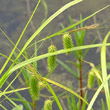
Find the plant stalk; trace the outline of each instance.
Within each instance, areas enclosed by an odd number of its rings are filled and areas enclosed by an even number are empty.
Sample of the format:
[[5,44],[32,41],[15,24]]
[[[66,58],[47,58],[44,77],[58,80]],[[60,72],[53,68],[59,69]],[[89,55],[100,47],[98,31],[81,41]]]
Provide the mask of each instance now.
[[36,101],[37,100],[33,99],[33,110],[36,110]]
[[[83,91],[82,87],[83,89],[82,76],[82,64],[81,51],[79,51],[79,67],[80,65],[79,72],[79,79],[80,91],[80,96],[83,97]],[[81,110],[82,106],[82,100],[80,98],[80,110]]]

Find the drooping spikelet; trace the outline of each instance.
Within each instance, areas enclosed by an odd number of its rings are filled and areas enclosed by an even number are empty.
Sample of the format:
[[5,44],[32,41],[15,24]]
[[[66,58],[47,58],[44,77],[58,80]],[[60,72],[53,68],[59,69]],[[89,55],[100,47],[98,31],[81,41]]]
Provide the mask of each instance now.
[[[56,55],[52,55],[54,56],[49,56],[48,59],[47,63],[48,61],[48,66],[49,72],[52,72],[53,68],[54,69],[56,62]],[[57,50],[55,45],[52,45],[48,47],[48,53],[56,52],[56,50]]]
[[47,86],[42,82],[40,80],[39,85],[39,89],[41,90]]
[[100,79],[98,77],[97,80],[98,85],[99,87],[102,83]]
[[[100,77],[97,77],[97,82],[99,87],[102,83],[100,79],[98,78]],[[101,78],[102,78],[102,75],[100,70],[98,70],[98,72]]]
[[48,100],[45,101],[44,106],[44,110],[52,110],[52,101],[48,99]]
[[91,69],[88,76],[88,88],[90,89],[94,86],[95,78],[95,74],[92,69]]
[[[68,34],[70,33],[65,33],[62,38],[63,41],[63,45],[64,49],[71,49],[73,47],[73,43],[71,35]],[[66,52],[67,56],[68,55],[72,52]]]
[[38,100],[39,98],[39,91],[40,93],[39,85],[39,81],[37,77],[37,75],[31,75],[30,82],[30,89],[31,95],[33,99]]

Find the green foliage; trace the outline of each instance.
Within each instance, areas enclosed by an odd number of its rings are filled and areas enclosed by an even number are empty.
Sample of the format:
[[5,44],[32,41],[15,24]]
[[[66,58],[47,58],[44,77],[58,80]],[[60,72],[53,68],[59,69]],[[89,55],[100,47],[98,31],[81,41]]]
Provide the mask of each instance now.
[[[102,72],[102,76],[103,82],[107,77],[108,75],[107,74],[106,61],[106,46],[102,46],[101,51],[101,62]],[[107,81],[104,86],[105,93],[107,105],[108,109],[110,109],[110,92],[109,88],[108,81]],[[105,38],[103,42],[103,44],[106,44],[107,41],[109,36],[110,36],[110,31],[109,31]]]
[[49,99],[47,99],[44,104],[44,110],[52,110],[52,101]]
[[101,100],[102,106],[102,110],[106,110],[104,101],[103,100],[102,98]]
[[[87,110],[91,110],[94,103],[98,95],[102,88],[104,88],[106,96],[106,100],[108,109],[110,109],[110,97],[109,93],[108,80],[110,79],[110,75],[107,75],[106,64],[106,55],[105,57],[106,50],[106,46],[110,46],[110,43],[106,44],[109,34],[110,36],[110,31],[106,36],[104,41],[103,44],[94,44],[93,45],[94,41],[90,44],[88,45],[84,45],[84,42],[86,30],[83,30],[79,32],[74,32],[75,44],[73,44],[72,38],[69,34],[69,32],[65,34],[64,33],[63,40],[64,49],[59,50],[58,51],[54,45],[51,45],[48,49],[48,53],[37,56],[38,54],[38,47],[37,47],[39,42],[49,39],[57,35],[60,35],[70,29],[77,29],[76,25],[80,24],[80,28],[84,27],[83,22],[92,17],[96,14],[105,9],[110,6],[109,5],[87,17],[83,19],[81,15],[80,17],[80,21],[76,23],[73,22],[71,17],[69,17],[70,24],[71,25],[51,35],[37,41],[35,41],[35,48],[34,57],[32,56],[30,57],[26,50],[32,46],[29,46],[34,39],[34,38],[38,36],[43,29],[60,14],[67,9],[72,6],[78,3],[84,1],[82,0],[75,0],[66,4],[46,20],[48,11],[47,3],[46,5],[45,0],[42,0],[43,5],[45,9],[45,16],[42,22],[40,27],[36,30],[20,50],[18,49],[18,45],[34,15],[39,5],[41,0],[39,0],[30,18],[22,32],[16,44],[13,43],[7,36],[3,31],[4,30],[0,29],[2,32],[8,39],[14,47],[11,52],[9,56],[6,56],[0,53],[3,57],[7,58],[5,62],[0,71],[0,89],[2,88],[7,80],[16,70],[17,74],[3,91],[0,91],[0,98],[3,96],[15,107],[11,110],[18,110],[18,108],[22,110],[23,110],[23,106],[24,105],[27,110],[31,110],[31,106],[33,106],[33,109],[37,109],[36,104],[39,99],[39,95],[42,89],[45,88],[53,95],[51,96],[47,96],[50,98],[46,100],[44,106],[44,110],[52,110],[52,103],[54,100],[57,104],[59,108],[59,110],[63,110],[63,106],[61,104],[59,100],[60,95],[58,96],[55,92],[53,88],[52,90],[51,84],[61,88],[70,93],[70,97],[67,93],[66,96],[68,106],[68,110],[74,110],[72,109],[79,110],[81,107],[81,110],[85,110],[86,109],[86,105],[88,105],[88,106]],[[76,62],[72,61],[72,60],[68,62],[72,64],[76,67],[77,71],[77,72],[69,67],[67,64],[62,61],[58,59],[57,58],[57,62],[61,65],[76,78],[79,82],[79,84],[82,84],[81,80],[82,76],[81,72],[82,70],[83,60],[85,56],[88,52],[90,48],[99,47],[102,46],[101,55],[101,67],[102,71],[100,73],[95,67],[92,71],[88,79],[88,83],[90,89],[91,87],[92,89],[95,76],[97,77],[97,80],[100,86],[91,100],[89,104],[88,104],[87,95],[87,90],[83,95],[85,96],[81,96],[81,92],[83,88],[79,87],[80,91],[80,96],[76,91],[76,89],[74,92],[72,87],[69,88],[61,84],[47,78],[56,68],[56,55],[62,54],[64,53],[68,54],[73,53],[75,57]],[[37,61],[48,57],[48,64],[49,72],[44,78],[38,71],[38,66]],[[32,98],[33,102],[29,102],[17,91],[25,90],[29,88],[29,92]],[[18,78],[22,85],[25,83],[25,87],[18,89],[17,87],[16,89],[11,86],[11,84]],[[6,94],[13,93],[14,91],[18,98],[8,98],[10,97]],[[12,63],[9,68],[5,71],[5,69],[10,60]],[[105,110],[105,105],[102,99],[102,110]],[[14,101],[18,101],[22,103],[23,105],[17,105]],[[20,77],[20,73],[22,73],[24,80]],[[6,108],[1,104],[0,105],[2,108]],[[76,101],[76,98],[78,98],[78,101]],[[10,88],[13,90],[8,90]],[[51,98],[53,100],[49,100]],[[83,50],[86,49],[86,51]]]
[[[76,101],[76,99],[74,95],[72,94],[66,94],[67,101],[68,109],[69,110],[80,110],[80,100]],[[86,108],[86,104],[87,103],[83,102],[81,110],[85,110]],[[87,100],[87,92],[85,92],[84,96],[84,100]],[[72,89],[72,86],[69,87]]]
[[78,76],[72,68],[71,68],[65,63],[59,59],[55,60],[62,66],[69,72],[76,78],[78,79]]
[[[110,99],[108,91],[109,91],[108,86],[108,80],[110,79],[110,75],[107,76],[107,73],[105,73],[106,71],[106,59],[105,61],[106,58],[105,53],[106,53],[105,49],[106,51],[106,46],[102,46],[101,53],[101,64],[104,66],[101,67],[103,72],[102,75],[103,73],[102,77],[104,77],[104,78],[100,87],[98,88],[90,102],[88,107],[87,110],[90,110],[92,107],[98,95],[104,86],[105,88],[104,89],[106,94],[105,94],[107,102],[107,106],[109,110],[110,104],[109,106],[109,101]],[[110,34],[110,33],[109,31],[105,37],[104,42],[103,40],[103,45],[107,40],[107,39]],[[102,56],[103,56],[103,57],[102,58]]]
[[[97,82],[99,86],[103,83],[102,82],[101,79],[97,77]],[[99,72],[98,72],[102,79],[102,75],[100,70]]]
[[40,81],[39,84],[39,89],[41,90],[45,88],[47,86],[44,84],[45,83]]
[[88,75],[88,87],[89,89],[93,88],[95,80],[95,74],[92,69],[91,69]]
[[32,98],[36,100],[39,100],[39,94],[40,90],[39,87],[39,83],[37,75],[31,75],[30,82],[30,89]]
[[[82,108],[81,110],[85,110],[86,108],[86,103],[84,102],[83,101]],[[84,99],[88,101],[87,96],[87,92],[88,94],[87,90],[84,95]]]
[[[73,43],[71,35],[68,34],[70,33],[65,33],[62,38],[63,41],[63,45],[64,49],[71,49],[73,47]],[[67,56],[68,55],[72,52],[66,52]]]
[[[19,92],[15,92],[15,93],[18,98],[10,98],[14,101],[19,101],[20,102],[25,106],[26,110],[31,110],[30,102],[27,101]],[[13,90],[16,89],[12,86],[9,87]],[[9,82],[6,83],[9,84]],[[15,106],[15,108],[16,108],[16,107]]]
[[[52,55],[54,56],[49,56],[48,59],[47,63],[48,61],[48,67],[50,74],[52,72],[56,64],[56,55]],[[55,45],[52,45],[48,47],[48,53],[52,53],[57,51],[55,50],[57,50]]]
[[23,110],[23,105],[19,105],[18,104],[19,108],[17,107],[15,107],[11,110]]
[[[68,93],[66,96],[67,98],[68,110],[73,110],[73,109],[77,110],[77,106],[75,105],[77,105],[75,97],[73,94],[70,94],[70,99]],[[71,88],[72,90],[72,85]]]

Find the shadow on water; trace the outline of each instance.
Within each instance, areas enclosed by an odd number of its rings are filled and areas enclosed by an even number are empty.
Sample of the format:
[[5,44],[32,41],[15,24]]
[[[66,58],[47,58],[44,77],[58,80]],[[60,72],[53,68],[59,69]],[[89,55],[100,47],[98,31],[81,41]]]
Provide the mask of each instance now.
[[[15,44],[17,40],[25,25],[28,20],[27,2],[26,1],[28,0],[0,0],[0,26]],[[79,15],[82,14],[83,18],[86,17],[96,11],[109,4],[110,4],[110,0],[83,0],[85,1],[81,3],[70,8],[60,15],[42,31],[41,36],[45,37],[49,34],[51,34],[60,30],[61,29],[61,25],[59,24],[64,23],[65,27],[69,25],[68,15],[69,17],[69,15],[73,18],[74,22],[79,20]],[[72,82],[73,85],[77,87],[76,80],[68,73],[61,67],[59,67],[51,76],[50,78],[67,86]],[[110,12],[110,8],[109,8],[100,13],[95,16],[95,18],[92,18],[85,22],[86,25],[92,24],[96,22],[97,23],[101,24],[101,26],[104,26],[109,25],[110,21],[110,17],[109,12]],[[48,6],[48,17],[51,15],[56,11],[62,6],[72,0],[45,0]],[[12,46],[10,43],[0,31],[0,53],[2,53],[8,56],[11,50],[10,46]],[[44,8],[42,4],[40,4],[40,6],[33,19],[33,21],[35,29],[36,29],[40,26],[42,21],[44,17]],[[95,64],[100,64],[100,59],[97,59],[100,57],[100,53],[96,53],[96,49],[91,49],[87,56],[88,56],[85,60],[93,62]],[[34,31],[30,25],[29,26],[29,27],[25,33],[25,34],[20,43],[19,48],[21,48],[32,34]],[[96,34],[97,34],[95,30],[91,32],[89,31],[88,30],[85,44],[91,43],[90,42],[90,40],[94,39]],[[42,75],[46,74],[45,69],[47,68],[46,67],[42,65],[45,64],[45,60],[38,62],[40,66],[38,67],[42,74]],[[51,44],[46,41],[43,45],[39,51],[39,54],[42,54],[48,51],[44,48],[47,47]],[[57,42],[60,40],[61,42],[61,37],[54,38],[54,42],[58,47],[58,49],[61,49],[62,47],[61,43]],[[30,5],[31,9],[31,13],[34,8],[36,3],[37,3],[37,0],[31,0]],[[101,108],[100,101],[96,101],[94,108],[96,110],[100,110]],[[104,29],[106,30],[99,30],[100,34],[102,36],[102,40],[108,31],[108,29]],[[58,55],[60,59],[65,61],[72,58],[72,56],[71,55],[68,59],[65,55],[63,56]],[[45,99],[41,99],[38,103],[39,107],[39,110],[40,110],[43,105]],[[11,107],[6,100],[3,103],[5,107],[6,107],[10,110],[12,108]],[[21,93],[30,100],[29,94],[25,91]],[[0,56],[0,62],[2,62],[0,66],[1,68],[5,60],[4,58]],[[17,82],[19,81],[17,80],[13,83],[14,87],[17,87],[21,84]],[[84,66],[85,74],[90,68],[85,65]],[[99,95],[98,99],[106,97],[103,95]],[[61,92],[61,91],[60,87],[59,89],[54,88],[57,92]],[[91,96],[90,94],[89,100],[92,98],[94,91],[90,93],[92,94]],[[97,43],[102,42],[97,36]],[[28,53],[32,54],[33,50],[30,49]],[[90,53],[95,53],[96,55],[94,56]],[[55,105],[53,110],[57,110]],[[12,78],[9,79],[12,80]],[[86,82],[83,83],[86,84]],[[92,37],[87,37],[90,36]],[[41,91],[44,92],[46,91]]]

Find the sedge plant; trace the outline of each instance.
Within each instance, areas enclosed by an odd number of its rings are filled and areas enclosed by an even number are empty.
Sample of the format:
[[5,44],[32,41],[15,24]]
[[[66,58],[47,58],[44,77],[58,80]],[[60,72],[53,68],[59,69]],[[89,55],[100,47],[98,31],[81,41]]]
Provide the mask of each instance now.
[[[9,61],[12,61],[12,63],[8,70],[3,74],[0,80],[0,88],[2,88],[2,87],[8,78],[13,72],[10,71],[15,64],[17,64],[17,61],[22,54],[23,56],[23,52],[24,52],[26,48],[36,36],[40,33],[43,28],[57,16],[65,10],[73,5],[77,4],[77,3],[82,1],[83,0],[76,1],[78,0],[69,3],[65,5],[65,6],[60,9],[49,18],[42,24],[39,28],[30,38],[26,43],[22,49],[23,50],[19,51],[19,53],[13,61],[11,58],[14,53],[15,53],[15,49],[16,50],[19,43],[21,39],[24,34],[25,31],[34,15],[41,1],[39,0],[30,18],[21,34],[16,44],[15,44],[13,49],[12,50],[12,51],[8,57],[2,54],[1,55],[5,56],[7,59],[5,63],[3,65],[0,71],[0,73],[1,75],[3,71],[7,65]],[[0,97],[2,97],[4,93],[5,96],[5,93],[9,87],[10,86],[19,75],[21,71],[17,74],[17,77],[15,77],[15,79],[13,79],[9,86],[2,92],[1,93]],[[14,102],[11,104],[15,105]],[[3,106],[2,107],[3,109]]]
[[[77,69],[77,73],[69,67],[67,67],[69,66],[61,61],[62,60],[57,59],[57,62],[63,66],[68,71],[78,80],[80,91],[80,96],[83,97],[84,97],[83,90],[83,82],[82,84],[83,76],[82,70],[83,68],[83,61],[85,57],[85,56],[89,50],[90,49],[86,49],[86,51],[82,50],[80,50],[72,52],[67,52],[66,55],[69,55],[73,53],[76,59],[76,62],[72,61],[73,60],[69,61],[68,62],[68,63],[73,64]],[[82,31],[77,31],[73,33],[75,40],[76,46],[72,40],[73,37],[69,34],[73,31],[70,31],[64,34],[62,38],[64,49],[68,49],[73,48],[77,46],[78,48],[78,46],[82,46],[84,45],[84,41],[86,32],[86,30],[80,30]],[[73,22],[71,17],[69,15],[69,20],[71,24],[74,24],[74,22]],[[80,110],[82,107],[82,100],[80,100]],[[84,27],[82,22],[80,25],[80,29]],[[73,26],[73,30],[75,30],[78,28],[74,27]],[[82,16],[80,16],[80,20],[82,20]],[[95,40],[93,40],[91,44],[93,44]],[[84,110],[83,108],[82,110]]]
[[[83,97],[84,97],[83,86],[82,80],[83,78],[82,70],[83,62],[85,62],[89,64],[92,67],[88,74],[88,85],[87,85],[89,89],[92,89],[95,83],[95,79],[97,79],[97,82],[100,88],[101,83],[102,85],[103,79],[103,78],[101,70],[100,70],[94,66],[95,65],[89,62],[85,61],[84,60],[84,58],[87,53],[90,50],[88,49],[84,51],[83,50],[75,51],[73,53],[76,58],[76,62],[72,61],[68,61],[68,63],[70,63],[74,65],[77,69],[78,71],[77,73],[65,63],[62,61],[58,59],[57,60],[58,63],[60,64],[69,72],[78,80],[79,80],[80,96]],[[75,101],[75,97],[73,96],[72,95],[70,100],[68,96],[67,98],[68,108],[70,110],[74,109],[77,110],[81,109],[79,110],[85,110],[85,104],[83,107],[83,104],[80,98],[80,102],[76,103]],[[77,30],[75,26],[73,30],[76,43],[77,46],[81,46],[84,45],[85,30],[78,32],[77,31],[75,32],[74,30]],[[74,47],[72,48],[76,47],[73,42],[71,36],[70,37],[69,33],[65,33],[63,37],[63,44],[65,49],[68,49]],[[109,88],[108,83],[107,81],[107,85],[106,87],[108,94],[107,93],[105,94],[106,98],[106,102],[108,103],[109,101],[110,100],[109,93]],[[101,100],[102,104],[102,110],[105,110],[105,105],[103,99]],[[104,66],[106,68],[106,62],[105,62],[102,64],[102,66],[103,64],[102,71]],[[106,36],[104,41],[107,42],[105,41],[107,38],[109,33],[108,32],[107,36]],[[66,55],[72,54],[71,53],[71,52],[67,52]],[[71,23],[73,23],[71,18],[69,17]],[[101,57],[101,62],[102,60],[104,57]],[[94,43],[95,40],[92,40],[94,41],[90,44]],[[108,104],[108,108],[109,108],[109,104]],[[87,109],[89,110],[91,108]],[[82,28],[82,23],[81,26]],[[72,32],[72,31],[68,31],[71,32]],[[78,75],[76,74],[79,73]],[[105,78],[105,73],[104,76]],[[107,73],[106,76],[107,78]],[[87,98],[87,93],[86,96]],[[74,106],[77,105],[76,107]],[[102,54],[100,55],[102,56]],[[104,63],[105,65],[103,65]],[[106,58],[105,59],[106,61]]]
[[[97,93],[91,101],[90,104],[88,103],[86,93],[84,97],[81,89],[80,91],[80,95],[75,92],[74,90],[54,81],[49,79],[49,77],[54,70],[57,66],[55,60],[56,62],[56,55],[66,53],[67,55],[72,53],[73,51],[75,56],[78,61],[79,68],[79,76],[75,74],[75,72],[72,73],[76,75],[74,76],[79,79],[80,87],[82,89],[82,68],[83,54],[82,50],[85,49],[93,48],[103,46],[110,46],[110,44],[105,41],[104,44],[93,44],[84,46],[83,44],[83,40],[79,41],[78,41],[81,36],[84,38],[85,31],[82,31],[82,33],[76,33],[76,36],[80,35],[80,37],[79,38],[75,38],[77,42],[77,46],[73,45],[68,46],[63,49],[59,50],[56,49],[55,45],[51,45],[50,49],[49,47],[49,52],[45,54],[37,56],[36,49],[35,52],[36,53],[34,57],[29,58],[27,52],[26,54],[26,49],[27,49],[29,45],[33,40],[52,20],[64,11],[70,7],[78,3],[84,1],[82,0],[77,0],[70,2],[69,3],[65,5],[56,12],[41,24],[41,25],[32,35],[24,45],[22,49],[16,53],[15,50],[19,50],[17,47],[28,26],[34,15],[40,3],[40,0],[39,0],[30,18],[21,34],[16,44],[14,44],[14,47],[8,57],[2,54],[1,55],[7,58],[0,71],[1,78],[0,79],[0,89],[1,89],[0,93],[0,97],[4,97],[14,106],[13,109],[18,110],[23,110],[23,105],[26,107],[27,110],[31,110],[31,106],[33,106],[33,110],[36,110],[37,106],[36,103],[39,99],[41,91],[41,89],[46,88],[52,95],[52,100],[50,95],[45,102],[43,109],[46,110],[52,110],[52,102],[54,101],[57,103],[59,110],[63,110],[63,106],[61,104],[59,100],[59,97],[55,92],[51,86],[51,84],[55,85],[61,88],[75,96],[80,100],[79,103],[81,109],[84,106],[85,109],[85,104],[88,105],[88,110],[90,110],[91,109],[95,99],[99,93],[100,89],[104,87],[106,94],[108,108],[109,108],[109,104],[108,106],[109,100],[109,93],[107,81],[109,77],[103,75],[101,76],[107,80],[103,82],[102,83]],[[109,5],[97,11],[91,15],[85,18],[74,24],[72,24],[66,28],[65,28],[58,32],[39,40],[40,41],[36,41],[35,45],[40,42],[44,41],[53,37],[57,35],[59,35],[71,28],[76,26],[80,23],[82,27],[82,22],[83,22],[90,18],[99,12],[109,7]],[[37,61],[38,61],[45,58],[48,58],[48,66],[49,70],[47,76],[42,76],[39,72],[37,66]],[[21,73],[23,73],[24,81],[25,79],[26,87],[24,88],[16,89],[15,90],[13,86],[11,86],[14,81],[19,77]],[[31,103],[26,100],[19,92],[19,91],[26,90],[28,89],[33,102]],[[11,82],[9,84],[7,81],[8,79],[17,70],[19,71],[16,76],[17,77],[13,78]],[[11,99],[7,94],[10,94],[14,92],[18,96],[18,100],[15,98]],[[12,61],[12,63],[5,73],[4,74],[4,70],[9,62],[10,61]],[[24,104],[22,105],[17,105],[14,101],[19,101],[23,103]],[[6,82],[8,83],[8,85],[3,91],[2,88]],[[3,109],[7,109],[1,102],[0,105]],[[25,61],[21,60],[21,54],[25,59]],[[72,42],[70,36],[68,42]],[[14,58],[16,59],[12,59],[12,56],[16,57]],[[103,73],[106,71],[102,69]],[[8,90],[8,88],[10,88],[13,90]],[[71,69],[68,70],[71,71]],[[109,32],[108,35],[110,34]],[[64,45],[66,44],[65,42]],[[84,105],[82,104],[85,103]]]

